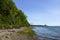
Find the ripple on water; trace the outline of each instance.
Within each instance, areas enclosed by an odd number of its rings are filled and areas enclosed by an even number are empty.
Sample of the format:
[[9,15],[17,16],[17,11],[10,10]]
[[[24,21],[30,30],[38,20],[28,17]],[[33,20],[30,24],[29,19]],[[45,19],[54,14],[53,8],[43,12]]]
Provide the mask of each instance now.
[[46,37],[51,39],[51,38],[55,40],[60,40],[60,27],[36,27],[32,29],[36,32],[37,35],[42,37],[46,38]]

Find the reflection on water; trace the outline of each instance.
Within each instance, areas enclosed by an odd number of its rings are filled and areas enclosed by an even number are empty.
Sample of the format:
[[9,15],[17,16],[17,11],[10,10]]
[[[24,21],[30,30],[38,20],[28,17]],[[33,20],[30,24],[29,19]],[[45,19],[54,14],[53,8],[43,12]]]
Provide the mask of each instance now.
[[50,26],[48,27],[34,27],[33,29],[36,33],[38,36],[47,37],[49,38],[56,39],[60,40],[60,27],[54,27]]

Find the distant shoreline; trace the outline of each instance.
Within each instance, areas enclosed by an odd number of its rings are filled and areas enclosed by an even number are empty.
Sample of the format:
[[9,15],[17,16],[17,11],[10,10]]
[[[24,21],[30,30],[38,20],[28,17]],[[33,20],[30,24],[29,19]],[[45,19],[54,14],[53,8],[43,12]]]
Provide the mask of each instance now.
[[[51,27],[48,25],[31,25],[29,26],[33,26],[44,27]],[[60,26],[51,26],[54,27],[60,27]]]

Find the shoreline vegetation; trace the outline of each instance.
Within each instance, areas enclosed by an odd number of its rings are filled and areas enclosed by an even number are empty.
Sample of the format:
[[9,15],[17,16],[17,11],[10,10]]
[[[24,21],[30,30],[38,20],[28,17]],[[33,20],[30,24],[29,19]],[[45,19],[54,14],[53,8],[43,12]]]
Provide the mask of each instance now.
[[[1,32],[0,40],[22,40],[22,39],[25,40],[33,40],[34,39],[35,40],[36,37],[32,38],[34,34],[35,37],[35,32],[30,28],[29,27],[30,25],[27,19],[27,16],[23,13],[25,12],[21,12],[23,11],[18,9],[13,1],[14,0],[0,0],[0,34]],[[28,38],[24,39],[26,36]],[[20,36],[18,34],[19,34],[21,35],[23,36]],[[23,28],[22,29],[22,27],[23,27]],[[19,30],[19,28],[20,28],[20,29]],[[26,28],[26,29],[25,30],[25,28]],[[23,35],[22,34],[25,34]],[[28,35],[29,35],[30,36],[28,36]],[[21,38],[20,37],[21,37],[23,38]]]
[[35,32],[36,31],[34,31],[30,28],[28,28],[21,31],[16,32],[23,35],[24,34],[28,34],[32,36],[36,35]]
[[28,27],[30,25],[28,21],[27,20],[27,16],[23,13],[25,12],[21,12],[23,11],[18,9],[13,1],[14,0],[0,0],[0,28],[2,29],[6,28],[4,29],[13,28],[18,28],[22,26],[24,27],[24,26]]
[[[0,30],[0,40],[37,40],[37,37],[36,37],[34,32],[30,29],[27,29],[27,27],[23,27],[20,29],[15,29],[11,30],[13,29],[7,30]],[[32,34],[33,32],[33,36]],[[27,31],[26,32],[26,30],[27,30]],[[29,30],[29,31],[28,32],[28,30]],[[22,31],[23,31],[23,32],[22,33]]]

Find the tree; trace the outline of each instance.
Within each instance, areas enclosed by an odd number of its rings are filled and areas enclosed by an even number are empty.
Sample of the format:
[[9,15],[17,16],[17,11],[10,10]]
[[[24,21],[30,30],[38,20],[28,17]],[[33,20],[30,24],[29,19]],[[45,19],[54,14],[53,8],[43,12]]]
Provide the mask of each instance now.
[[24,13],[20,10],[19,11],[15,4],[12,0],[0,0],[0,27],[10,28],[23,26],[28,26],[29,24]]

